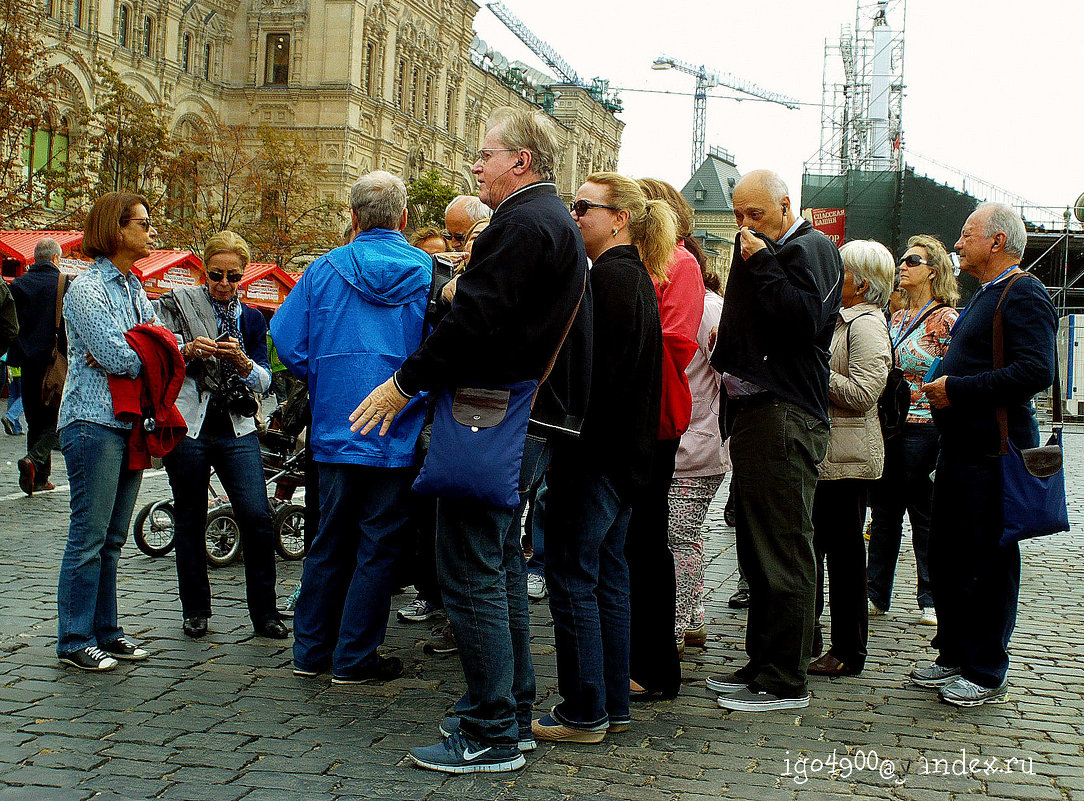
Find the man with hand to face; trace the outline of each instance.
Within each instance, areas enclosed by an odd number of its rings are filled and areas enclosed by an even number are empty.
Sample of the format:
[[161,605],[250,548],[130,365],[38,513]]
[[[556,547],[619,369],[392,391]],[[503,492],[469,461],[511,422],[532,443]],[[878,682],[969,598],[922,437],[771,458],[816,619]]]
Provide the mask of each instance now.
[[733,203],[740,230],[711,364],[722,375],[726,389],[725,428],[730,437],[737,515],[736,538],[739,563],[751,589],[746,638],[747,664],[733,673],[706,680],[722,708],[746,712],[807,707],[806,667],[811,653],[817,570],[813,546],[812,504],[818,465],[826,456],[828,437],[829,348],[841,300],[842,264],[838,249],[822,234],[795,214],[786,186],[776,173],[761,169],[745,175],[733,191]]
[[[1039,433],[1030,399],[1053,382],[1057,316],[1044,285],[1027,275],[1009,285],[1017,273],[1028,235],[1018,211],[1003,204],[985,203],[969,216],[955,245],[962,270],[979,279],[980,287],[953,327],[951,343],[939,367],[940,376],[928,376],[923,390],[929,399],[940,438],[940,453],[935,474],[929,550],[930,582],[938,618],[938,631],[933,643],[940,653],[934,663],[916,667],[910,674],[915,685],[938,689],[941,700],[957,706],[975,706],[1004,699],[1009,660],[1007,648],[1015,623],[1020,581],[1019,545],[1000,546],[1003,525],[1001,509],[1002,480],[997,455],[1002,445],[996,410],[1006,409],[1009,439],[1021,450],[1039,445]],[[994,367],[993,319],[1005,288],[1009,287],[1001,305],[1004,367]]]

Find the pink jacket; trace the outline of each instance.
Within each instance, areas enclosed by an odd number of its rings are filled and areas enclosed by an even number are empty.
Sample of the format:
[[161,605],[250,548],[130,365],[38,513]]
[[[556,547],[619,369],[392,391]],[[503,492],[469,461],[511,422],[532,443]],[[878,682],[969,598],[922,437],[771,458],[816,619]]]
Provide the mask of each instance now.
[[718,324],[724,300],[713,292],[705,290],[703,315],[697,335],[697,349],[686,371],[692,398],[691,424],[681,438],[676,461],[675,478],[685,478],[718,475],[731,470],[728,448],[722,439],[719,426],[719,414],[722,385],[721,377],[709,364],[711,352],[708,347],[709,331]]

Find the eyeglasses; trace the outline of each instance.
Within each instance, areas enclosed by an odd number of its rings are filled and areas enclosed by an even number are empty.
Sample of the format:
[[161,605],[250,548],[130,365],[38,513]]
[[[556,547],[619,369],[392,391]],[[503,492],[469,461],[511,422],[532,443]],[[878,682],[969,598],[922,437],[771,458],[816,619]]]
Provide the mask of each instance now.
[[134,222],[141,226],[147,233],[153,226],[150,218],[131,218],[122,221],[122,227],[129,223]]
[[495,152],[516,152],[518,149],[510,148],[483,148],[476,153],[475,164],[479,161],[486,164]]
[[578,217],[583,217],[590,209],[597,208],[601,208],[615,211],[620,210],[615,206],[596,203],[583,199],[579,199],[569,204],[570,211]]
[[213,283],[221,282],[225,276],[228,282],[232,284],[238,284],[242,279],[244,274],[232,273],[226,273],[216,270],[211,270],[206,273],[208,279]]
[[441,233],[444,238],[451,241],[461,243],[465,241],[467,237],[467,234],[461,234],[449,232],[448,230],[441,231]]
[[929,262],[925,260],[917,254],[911,254],[901,258],[898,263],[898,266],[906,265],[911,267],[915,267],[921,265],[925,265],[929,266]]

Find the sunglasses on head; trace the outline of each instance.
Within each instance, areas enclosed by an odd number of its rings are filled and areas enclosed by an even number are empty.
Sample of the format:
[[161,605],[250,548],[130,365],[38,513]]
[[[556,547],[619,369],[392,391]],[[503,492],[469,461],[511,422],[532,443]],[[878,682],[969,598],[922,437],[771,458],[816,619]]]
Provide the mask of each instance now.
[[906,266],[915,267],[921,265],[929,265],[929,263],[917,254],[911,254],[901,258],[898,263],[899,266],[908,265]]
[[579,199],[569,204],[570,211],[578,217],[583,217],[591,208],[600,208],[612,210],[620,210],[615,206],[596,203],[583,199]]
[[244,274],[232,273],[226,273],[216,270],[211,270],[206,273],[209,280],[213,283],[221,282],[225,276],[228,282],[232,284],[238,284],[242,279]]

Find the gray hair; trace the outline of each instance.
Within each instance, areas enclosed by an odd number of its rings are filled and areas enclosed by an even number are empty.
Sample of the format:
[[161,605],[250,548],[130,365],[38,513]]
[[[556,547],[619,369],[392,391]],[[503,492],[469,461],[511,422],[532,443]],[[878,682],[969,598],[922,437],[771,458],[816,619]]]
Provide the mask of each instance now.
[[1006,240],[1003,248],[1006,254],[1022,258],[1027,242],[1027,232],[1020,213],[1013,207],[1006,204],[993,202],[987,202],[979,205],[975,213],[987,212],[983,223],[983,234],[984,238],[990,238],[999,233],[1005,234]]
[[489,130],[496,129],[499,142],[511,149],[529,151],[532,156],[530,168],[541,180],[550,181],[555,180],[560,148],[560,138],[556,124],[540,111],[527,111],[505,106],[494,110],[489,119]]
[[359,178],[353,185],[350,192],[350,205],[358,220],[358,231],[366,231],[376,228],[397,230],[407,202],[407,191],[404,182],[399,178],[385,171],[373,171]]
[[52,262],[54,258],[62,254],[62,249],[58,242],[51,238],[46,237],[39,240],[36,244],[34,250],[34,257],[35,263]]
[[469,195],[457,195],[446,207],[445,212],[445,216],[456,206],[462,204],[464,210],[470,219],[472,224],[491,217],[493,210],[480,200],[477,196]]
[[862,300],[881,308],[888,304],[893,288],[895,276],[894,260],[891,253],[884,245],[872,240],[855,240],[845,244],[839,249],[845,269],[851,271],[855,287],[865,282],[867,287]]

